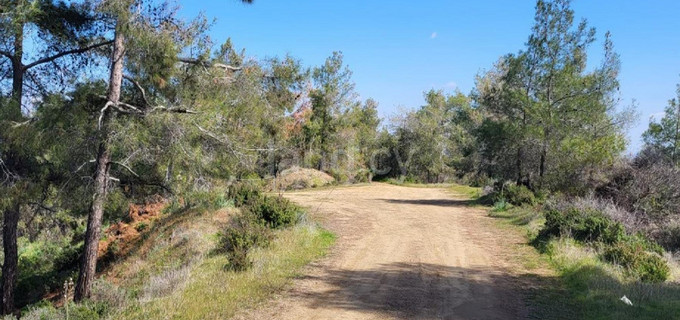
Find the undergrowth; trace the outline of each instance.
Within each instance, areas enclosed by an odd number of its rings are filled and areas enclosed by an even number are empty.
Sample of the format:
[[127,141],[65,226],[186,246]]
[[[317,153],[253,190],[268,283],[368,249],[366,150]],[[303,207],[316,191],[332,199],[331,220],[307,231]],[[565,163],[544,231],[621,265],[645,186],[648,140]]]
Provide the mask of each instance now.
[[[656,252],[659,248],[636,235],[625,234],[620,227],[610,221],[604,221],[598,213],[591,213],[592,217],[566,223],[546,222],[546,215],[536,208],[528,206],[516,206],[501,212],[490,210],[489,215],[499,219],[503,219],[504,223],[525,232],[529,243],[533,243],[548,259],[549,263],[557,272],[560,286],[541,288],[533,302],[537,305],[534,311],[536,318],[557,319],[671,319],[680,314],[680,286],[674,282],[660,282],[668,270],[667,260]],[[628,306],[620,300],[624,295],[633,302],[633,306]],[[662,275],[661,279],[653,275]]]

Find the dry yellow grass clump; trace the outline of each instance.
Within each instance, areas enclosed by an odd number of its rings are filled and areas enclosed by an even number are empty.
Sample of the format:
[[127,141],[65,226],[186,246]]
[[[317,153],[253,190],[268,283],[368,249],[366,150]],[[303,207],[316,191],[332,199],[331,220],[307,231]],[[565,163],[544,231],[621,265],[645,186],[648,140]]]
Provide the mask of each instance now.
[[271,181],[268,188],[273,191],[286,190],[294,190],[320,187],[328,185],[336,181],[333,177],[321,171],[307,168],[302,168],[295,166],[281,172],[279,176]]

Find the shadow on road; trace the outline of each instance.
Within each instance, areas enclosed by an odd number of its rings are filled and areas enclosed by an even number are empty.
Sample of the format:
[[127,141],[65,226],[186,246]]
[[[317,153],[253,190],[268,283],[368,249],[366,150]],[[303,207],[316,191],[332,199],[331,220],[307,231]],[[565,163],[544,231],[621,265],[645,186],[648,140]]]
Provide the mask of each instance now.
[[331,289],[322,293],[297,292],[298,296],[308,303],[310,308],[334,308],[379,314],[400,319],[523,319],[529,316],[528,308],[524,304],[528,296],[540,295],[545,281],[534,276],[513,276],[501,270],[463,268],[421,263],[394,263],[382,265],[378,269],[356,271],[344,270],[332,270],[321,276],[312,280],[323,281],[330,285]]
[[474,204],[474,200],[466,200],[444,199],[376,199],[390,203],[397,204],[402,204],[425,205],[437,206],[450,207],[461,207],[468,206]]

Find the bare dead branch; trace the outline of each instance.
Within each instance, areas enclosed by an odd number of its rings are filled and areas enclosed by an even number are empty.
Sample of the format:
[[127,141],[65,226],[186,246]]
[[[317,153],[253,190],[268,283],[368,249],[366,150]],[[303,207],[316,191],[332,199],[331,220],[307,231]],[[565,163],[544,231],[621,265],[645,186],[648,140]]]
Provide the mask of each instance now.
[[[116,106],[116,107],[120,112],[127,113],[135,113],[144,114],[144,113],[139,107],[126,103],[122,102],[118,102],[118,103]],[[128,109],[129,110],[125,110],[120,107],[122,106]]]
[[74,172],[75,173],[76,173],[81,170],[84,166],[90,163],[93,163],[97,161],[94,159],[92,159],[80,165]]
[[157,111],[175,113],[177,113],[198,114],[198,112],[193,110],[189,109],[174,107],[170,107],[170,108],[160,105],[155,107],[148,113],[156,112]]
[[189,64],[199,65],[207,68],[210,67],[220,68],[226,71],[230,71],[233,72],[242,70],[242,67],[236,67],[225,64],[219,63],[213,63],[206,61],[202,61],[197,59],[187,58],[183,58],[179,57],[178,61]]
[[114,106],[115,105],[113,102],[109,101],[107,101],[105,105],[100,111],[100,115],[98,121],[98,129],[101,130],[101,124],[106,111],[110,106]]
[[140,83],[135,80],[131,77],[126,75],[123,75],[123,78],[129,81],[134,84],[135,87],[139,90],[141,94],[143,99],[147,106],[151,106],[147,98],[146,93],[144,89],[140,84]]
[[24,71],[41,64],[53,61],[61,57],[72,54],[76,54],[81,53],[104,46],[108,45],[113,43],[113,40],[109,40],[84,47],[71,50],[64,51],[35,61],[29,64],[22,67]]
[[16,128],[27,125],[35,121],[35,119],[33,118],[31,118],[27,120],[22,122],[12,122],[12,128]]
[[115,164],[120,166],[126,169],[136,177],[139,177],[139,175],[128,166],[125,164],[120,162],[114,161],[108,163],[113,164]]

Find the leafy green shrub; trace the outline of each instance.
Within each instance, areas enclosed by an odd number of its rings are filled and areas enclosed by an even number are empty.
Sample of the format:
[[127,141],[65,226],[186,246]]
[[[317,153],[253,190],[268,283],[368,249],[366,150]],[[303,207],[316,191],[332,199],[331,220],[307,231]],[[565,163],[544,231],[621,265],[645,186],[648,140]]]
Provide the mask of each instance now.
[[525,186],[512,184],[507,186],[502,195],[508,202],[514,205],[519,206],[526,204],[530,205],[534,205],[538,202],[533,192]]
[[225,193],[223,189],[216,188],[210,191],[198,191],[190,192],[184,196],[185,202],[185,208],[193,207],[205,209],[212,209],[214,210],[229,206],[232,204],[229,198]]
[[248,208],[255,216],[263,221],[268,227],[275,228],[284,227],[292,224],[296,222],[298,217],[301,213],[301,209],[285,198],[279,197],[270,197],[264,196]]
[[545,240],[551,237],[569,236],[580,242],[601,242],[609,244],[615,243],[623,240],[626,236],[624,228],[620,223],[612,221],[601,212],[594,210],[580,210],[573,208],[563,212],[556,210],[548,210],[545,214],[546,221],[544,227],[539,233],[538,239]]
[[349,182],[349,176],[347,172],[341,170],[335,169],[330,169],[328,172],[335,180],[337,183],[341,184]]
[[500,200],[495,203],[493,208],[492,211],[495,212],[503,212],[507,211],[508,208],[508,204],[505,199],[501,198]]
[[138,232],[142,232],[146,230],[149,226],[148,224],[144,222],[139,222],[135,227],[135,228]]
[[634,276],[645,282],[663,282],[670,276],[670,269],[666,262],[659,256],[655,254],[647,252],[645,245],[637,241],[623,241],[612,245],[606,246],[602,257],[607,261],[618,264],[624,267]]
[[357,171],[353,179],[353,182],[357,183],[361,183],[370,182],[372,174],[370,170],[361,168]]
[[468,173],[459,179],[459,183],[464,185],[468,185],[472,187],[483,187],[493,185],[494,180],[484,173]]
[[235,216],[230,225],[219,236],[219,249],[225,252],[229,258],[229,264],[227,268],[238,271],[248,269],[252,264],[248,257],[249,251],[256,247],[262,247],[268,245],[272,238],[272,234],[270,230],[259,222],[257,217],[248,212]]
[[253,184],[249,183],[239,183],[232,185],[229,189],[228,194],[229,198],[233,200],[235,206],[240,207],[253,204],[258,201],[263,197],[261,189],[257,186]]

